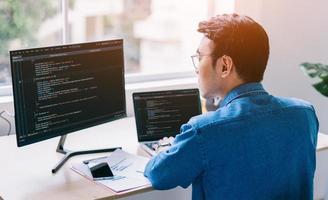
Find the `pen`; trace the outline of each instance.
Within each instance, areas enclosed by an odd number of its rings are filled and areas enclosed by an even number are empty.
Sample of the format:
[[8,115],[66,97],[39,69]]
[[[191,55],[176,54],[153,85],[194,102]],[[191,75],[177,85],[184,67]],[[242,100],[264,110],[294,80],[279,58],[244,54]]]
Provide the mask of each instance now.
[[109,156],[102,156],[104,157],[92,158],[94,159],[84,160],[83,163],[85,164],[89,164],[89,162],[102,159],[107,157]]
[[97,178],[93,178],[94,181],[109,180],[115,181],[120,179],[127,178],[124,176],[115,176],[111,177],[107,177]]

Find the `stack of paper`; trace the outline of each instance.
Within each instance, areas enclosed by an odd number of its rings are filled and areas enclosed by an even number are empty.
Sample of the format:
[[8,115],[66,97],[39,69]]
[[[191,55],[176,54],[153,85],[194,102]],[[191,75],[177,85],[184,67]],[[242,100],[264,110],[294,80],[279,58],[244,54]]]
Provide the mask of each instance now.
[[93,180],[91,173],[89,169],[90,166],[95,165],[102,162],[107,162],[111,169],[114,175],[114,179],[104,180],[99,180],[94,182],[99,183],[109,188],[113,191],[117,193],[123,192],[136,189],[142,187],[150,186],[151,185],[148,179],[143,175],[144,169],[146,165],[149,160],[149,158],[139,156],[130,154],[119,149],[115,151],[109,156],[96,159],[90,160],[88,165],[81,163],[77,163],[72,165],[72,169],[88,179]]

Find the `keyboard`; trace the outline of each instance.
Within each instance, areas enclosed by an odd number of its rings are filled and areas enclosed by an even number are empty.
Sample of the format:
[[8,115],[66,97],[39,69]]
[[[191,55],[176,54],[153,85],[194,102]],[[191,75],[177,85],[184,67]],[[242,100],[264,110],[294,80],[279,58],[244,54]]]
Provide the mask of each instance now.
[[155,141],[151,142],[143,143],[150,149],[154,150],[156,149],[152,146],[159,143],[157,142],[159,141]]

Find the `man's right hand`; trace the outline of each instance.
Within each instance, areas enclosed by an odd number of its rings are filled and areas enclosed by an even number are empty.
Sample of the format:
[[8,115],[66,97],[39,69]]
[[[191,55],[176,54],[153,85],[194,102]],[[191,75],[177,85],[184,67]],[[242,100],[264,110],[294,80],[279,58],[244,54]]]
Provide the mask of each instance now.
[[154,144],[153,147],[155,149],[156,153],[161,153],[159,152],[165,151],[169,149],[173,143],[174,139],[174,137],[164,137],[163,139],[159,140],[158,144]]

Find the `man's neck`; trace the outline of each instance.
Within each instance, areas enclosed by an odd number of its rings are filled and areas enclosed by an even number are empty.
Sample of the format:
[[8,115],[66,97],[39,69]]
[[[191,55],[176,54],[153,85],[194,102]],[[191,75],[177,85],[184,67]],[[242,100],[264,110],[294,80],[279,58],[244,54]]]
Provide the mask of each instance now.
[[241,85],[246,83],[246,82],[239,80],[237,81],[235,81],[230,84],[228,84],[226,88],[225,88],[223,93],[222,94],[221,96],[220,94],[220,99],[224,99],[228,93],[237,87]]

